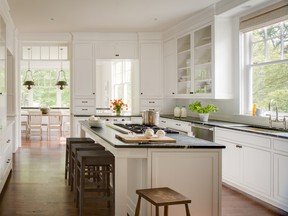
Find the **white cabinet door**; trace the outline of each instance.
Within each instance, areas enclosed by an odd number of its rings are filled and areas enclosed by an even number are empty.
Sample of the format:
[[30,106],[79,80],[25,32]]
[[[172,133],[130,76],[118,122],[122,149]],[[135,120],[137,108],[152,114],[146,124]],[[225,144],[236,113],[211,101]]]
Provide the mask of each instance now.
[[74,91],[74,97],[87,98],[91,98],[95,97],[95,72],[94,74],[95,61],[93,57],[93,45],[92,43],[90,44],[74,44],[74,69],[73,73]]
[[167,97],[175,97],[177,93],[176,84],[177,77],[176,72],[176,42],[175,38],[164,43],[163,47],[164,59],[163,58],[164,66],[163,64],[164,70],[164,96]]
[[159,41],[159,43],[141,43],[140,46],[140,90],[141,98],[162,98],[163,84],[162,61],[162,45]]
[[243,184],[256,191],[266,195],[269,196],[271,195],[271,188],[270,190],[271,182],[271,178],[272,174],[271,169],[271,151],[267,150],[257,149],[258,148],[246,147],[244,145],[243,150]]
[[222,171],[223,179],[225,180],[232,181],[238,183],[242,181],[242,154],[243,154],[241,146],[237,144],[225,141],[226,140],[216,139],[215,142],[218,143],[225,145],[226,147],[222,152]]

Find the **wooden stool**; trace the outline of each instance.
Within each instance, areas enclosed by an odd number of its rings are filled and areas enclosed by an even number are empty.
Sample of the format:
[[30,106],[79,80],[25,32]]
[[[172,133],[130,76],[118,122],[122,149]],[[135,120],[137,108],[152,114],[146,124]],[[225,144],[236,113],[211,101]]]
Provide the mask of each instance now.
[[[115,198],[114,191],[115,180],[114,155],[108,151],[96,150],[98,151],[77,151],[77,163],[75,180],[76,202],[77,207],[79,207],[79,215],[82,216],[84,211],[84,204],[85,192],[89,192],[89,196],[92,192],[96,192],[97,196],[92,198],[98,200],[107,201],[108,205],[112,206],[114,211],[114,203]],[[95,167],[95,170],[90,168]],[[99,170],[99,165],[101,167]],[[87,166],[89,168],[87,171]]]
[[168,206],[171,205],[185,204],[186,214],[186,216],[190,216],[190,214],[188,204],[192,202],[191,201],[190,199],[175,191],[167,187],[162,187],[164,188],[156,188],[146,189],[136,190],[136,193],[139,195],[135,213],[135,216],[139,216],[140,212],[141,201],[141,197],[142,197],[151,203],[156,207],[156,216],[159,216],[159,206],[164,206],[164,216],[168,216]]
[[[66,146],[65,163],[65,179],[67,179],[67,175],[69,178],[68,172],[69,174],[69,164],[71,159],[71,155],[70,146],[72,143],[95,143],[93,139],[89,138],[81,138],[73,137],[75,138],[70,137],[68,138],[66,138]],[[68,183],[70,186],[70,181],[68,178]]]
[[70,165],[69,165],[71,169],[69,169],[70,188],[70,189],[72,192],[75,186],[74,182],[75,176],[75,168],[77,153],[79,151],[83,151],[83,150],[87,151],[92,150],[92,151],[99,150],[105,150],[105,146],[104,148],[102,145],[94,143],[88,143],[82,144],[74,143],[70,146],[71,152],[71,160]]

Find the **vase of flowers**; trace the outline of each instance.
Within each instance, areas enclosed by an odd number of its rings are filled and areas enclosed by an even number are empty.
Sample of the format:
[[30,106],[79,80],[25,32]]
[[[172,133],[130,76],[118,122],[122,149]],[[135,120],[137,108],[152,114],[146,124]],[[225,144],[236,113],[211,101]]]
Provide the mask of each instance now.
[[217,112],[218,110],[218,109],[215,105],[211,104],[209,104],[205,107],[202,107],[202,106],[201,102],[197,101],[196,101],[193,103],[189,104],[188,109],[193,112],[197,112],[199,115],[200,121],[204,121],[204,122],[208,121],[210,111],[211,112]]
[[110,108],[115,111],[116,115],[118,115],[118,117],[121,113],[121,112],[124,108],[125,106],[127,111],[128,107],[128,105],[124,103],[122,99],[115,99],[112,101],[111,99],[111,103]]

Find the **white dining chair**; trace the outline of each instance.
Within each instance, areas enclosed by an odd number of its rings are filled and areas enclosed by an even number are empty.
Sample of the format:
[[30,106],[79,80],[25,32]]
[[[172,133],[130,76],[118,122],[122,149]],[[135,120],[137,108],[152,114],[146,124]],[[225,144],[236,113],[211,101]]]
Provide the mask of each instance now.
[[31,138],[32,132],[33,131],[39,131],[39,134],[42,141],[42,115],[40,111],[28,111],[28,122],[27,129],[29,138]]
[[51,135],[52,130],[59,130],[60,136],[61,138],[62,134],[62,113],[59,111],[53,111],[53,112],[51,111],[48,116],[47,134],[48,137],[52,136]]

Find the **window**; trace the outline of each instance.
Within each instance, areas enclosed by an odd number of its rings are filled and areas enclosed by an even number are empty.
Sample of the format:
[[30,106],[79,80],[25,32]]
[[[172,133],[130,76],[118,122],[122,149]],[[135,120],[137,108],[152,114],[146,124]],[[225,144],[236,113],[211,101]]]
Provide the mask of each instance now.
[[[23,83],[26,73],[30,63],[30,70],[32,71],[33,79],[35,84],[30,91],[24,86],[22,84],[21,91],[21,107],[38,107],[42,106],[57,107],[70,107],[70,93],[69,86],[61,90],[55,85],[58,77],[61,66],[65,73],[66,78],[69,85],[70,76],[69,67],[70,63],[68,59],[68,46],[57,46],[53,45],[47,46],[41,46],[24,46],[22,50],[21,73],[21,82]],[[32,52],[28,53],[29,48]]]
[[288,18],[286,18],[282,21],[271,24],[271,21],[266,25],[255,25],[255,21],[249,28],[249,32],[244,30],[244,57],[245,61],[244,63],[245,67],[244,72],[244,95],[247,97],[243,98],[245,102],[244,113],[252,113],[252,108],[253,104],[262,109],[267,110],[269,103],[273,98],[278,104],[279,112],[288,113]]

